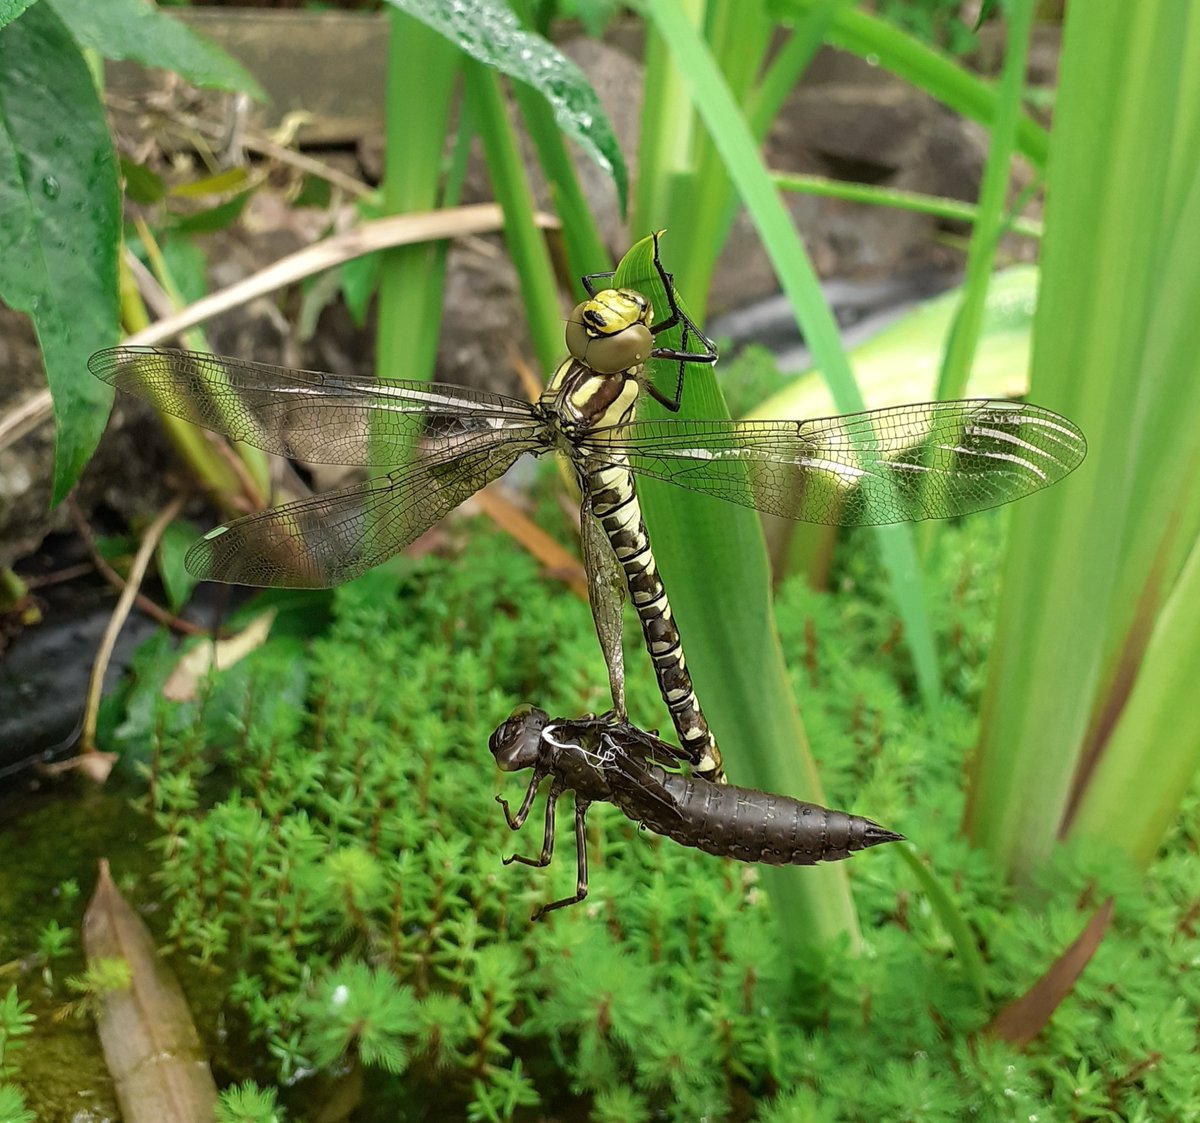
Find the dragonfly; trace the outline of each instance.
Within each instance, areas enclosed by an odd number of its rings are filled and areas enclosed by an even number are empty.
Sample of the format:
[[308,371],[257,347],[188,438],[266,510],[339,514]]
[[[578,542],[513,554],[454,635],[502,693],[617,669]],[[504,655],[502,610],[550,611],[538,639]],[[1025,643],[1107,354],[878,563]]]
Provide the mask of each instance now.
[[548,776],[551,780],[546,801],[542,851],[536,858],[514,854],[503,860],[543,868],[551,863],[555,841],[555,808],[558,798],[569,790],[575,793],[576,890],[574,894],[538,907],[531,918],[535,921],[552,911],[582,902],[589,895],[585,815],[593,802],[613,803],[631,820],[680,844],[741,861],[781,865],[806,865],[846,859],[853,853],[905,837],[864,817],[756,789],[716,783],[691,771],[686,753],[661,738],[613,715],[553,719],[542,709],[522,704],[490,735],[489,748],[503,772],[534,770],[522,804],[514,814],[504,796],[496,795],[511,830],[520,830],[528,818],[536,793]]
[[[614,274],[594,274],[584,279],[589,298],[576,306],[566,323],[567,353],[536,402],[452,385],[304,371],[198,352],[123,346],[95,353],[88,362],[94,375],[170,414],[270,452],[317,464],[365,465],[382,471],[364,482],[248,515],[212,530],[185,555],[187,569],[200,579],[279,587],[326,587],[354,578],[396,553],[524,455],[562,454],[572,467],[581,493],[581,537],[590,601],[618,718],[625,715],[621,633],[622,596],[627,589],[682,750],[704,778],[724,779],[721,753],[699,705],[638,501],[634,477],[651,477],[789,519],[851,527],[959,516],[1020,498],[1063,479],[1084,459],[1087,442],[1073,422],[1036,404],[984,399],[904,405],[815,420],[638,419],[638,405],[646,393],[674,413],[680,408],[686,365],[715,363],[718,351],[681,308],[655,236],[651,268],[641,288],[599,287]],[[660,360],[678,365],[674,396],[660,391],[649,372]],[[659,322],[644,290],[665,293],[666,312]],[[681,348],[661,345],[670,329],[681,329]]]

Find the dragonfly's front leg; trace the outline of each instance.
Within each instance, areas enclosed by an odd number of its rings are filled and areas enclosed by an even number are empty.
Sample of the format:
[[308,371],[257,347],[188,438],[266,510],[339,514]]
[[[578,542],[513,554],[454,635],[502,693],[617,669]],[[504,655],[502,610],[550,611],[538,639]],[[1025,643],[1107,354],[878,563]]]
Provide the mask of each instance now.
[[545,777],[546,772],[535,769],[534,773],[522,803],[515,816],[510,811],[510,806],[507,800],[501,795],[496,795],[495,799],[502,807],[509,827],[514,831],[521,829],[527,818],[538,788]]
[[588,896],[588,878],[585,816],[590,803],[577,795],[575,811],[575,832],[577,851],[577,885],[575,894],[541,907],[533,915],[532,920],[538,920],[548,912],[582,902]]
[[[563,785],[556,779],[552,784],[548,794],[546,806],[543,844],[540,856],[536,859],[514,854],[503,859],[503,864],[508,865],[514,862],[540,868],[546,867],[550,862],[553,854],[555,826],[555,806],[558,797],[564,789]],[[532,783],[521,808],[515,817],[509,819],[509,825],[516,829],[525,822],[536,786]]]
[[626,718],[625,685],[622,639],[622,614],[625,597],[625,579],[610,542],[593,511],[590,496],[585,494],[580,513],[582,552],[588,587],[589,602],[597,634],[608,672],[614,714],[619,722]]

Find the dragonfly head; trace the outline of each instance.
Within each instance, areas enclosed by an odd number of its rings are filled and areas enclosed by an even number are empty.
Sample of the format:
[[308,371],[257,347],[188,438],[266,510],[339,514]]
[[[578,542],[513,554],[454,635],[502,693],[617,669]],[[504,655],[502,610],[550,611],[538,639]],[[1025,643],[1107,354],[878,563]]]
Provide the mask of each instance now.
[[489,740],[489,749],[493,754],[500,769],[506,771],[516,771],[532,767],[537,763],[542,745],[542,732],[550,718],[544,710],[525,704],[517,707],[508,718],[494,731]]
[[616,374],[646,362],[654,346],[650,329],[653,311],[650,301],[643,294],[631,289],[606,289],[576,306],[567,323],[566,340],[569,351],[575,359],[601,374]]

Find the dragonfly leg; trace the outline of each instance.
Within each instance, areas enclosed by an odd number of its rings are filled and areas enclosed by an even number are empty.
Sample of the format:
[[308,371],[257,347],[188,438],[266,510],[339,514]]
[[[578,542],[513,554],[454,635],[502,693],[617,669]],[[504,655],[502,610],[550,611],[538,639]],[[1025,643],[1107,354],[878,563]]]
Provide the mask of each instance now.
[[[651,336],[656,336],[682,323],[683,331],[680,348],[653,348],[650,358],[678,361],[678,378],[673,398],[661,393],[651,382],[645,387],[652,397],[671,412],[677,412],[681,404],[685,363],[714,364],[718,357],[717,347],[694,323],[683,311],[677,300],[673,277],[662,265],[659,252],[660,232],[655,232],[653,236],[654,248],[653,261],[666,294],[670,314],[659,322],[650,326]],[[695,335],[704,351],[688,351],[690,334]]]
[[589,296],[594,297],[602,290],[600,282],[604,282],[603,288],[610,288],[615,271],[605,271],[584,275],[581,279],[582,285]]
[[[503,864],[508,865],[515,862],[538,868],[546,867],[551,862],[554,846],[555,822],[555,805],[558,797],[564,789],[556,780],[552,785],[548,794],[546,807],[543,846],[539,857],[535,859],[516,854],[503,859]],[[527,793],[526,801],[517,815],[528,815],[528,805],[531,801],[531,796]]]
[[588,878],[585,816],[591,801],[583,800],[577,794],[575,812],[575,832],[577,852],[577,885],[575,894],[541,907],[534,913],[532,919],[537,920],[552,911],[582,902],[588,896]]
[[519,830],[524,824],[527,818],[538,788],[547,773],[535,770],[522,803],[515,816],[510,811],[509,803],[502,795],[496,795],[495,799],[502,807],[509,827],[513,830]]

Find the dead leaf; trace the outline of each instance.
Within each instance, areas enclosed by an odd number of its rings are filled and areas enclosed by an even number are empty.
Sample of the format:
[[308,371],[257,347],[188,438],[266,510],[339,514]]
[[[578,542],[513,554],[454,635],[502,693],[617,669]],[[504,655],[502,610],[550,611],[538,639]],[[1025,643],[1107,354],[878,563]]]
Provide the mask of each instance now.
[[122,958],[130,967],[130,988],[101,995],[98,1032],[114,1084],[124,1123],[212,1123],[218,1092],[183,992],[174,974],[159,957],[148,928],[116,888],[106,860],[101,860],[98,883],[83,920],[83,945],[90,965],[102,959]]
[[265,642],[276,614],[276,609],[268,609],[256,618],[242,631],[227,639],[199,644],[184,655],[174,669],[163,687],[163,696],[169,700],[179,702],[192,701],[197,698],[199,685],[213,669],[220,671],[232,666]]
[[499,526],[542,563],[547,571],[565,583],[581,599],[587,600],[587,579],[581,562],[493,487],[488,487],[477,493],[475,497],[481,509]]
[[45,763],[38,770],[47,775],[56,775],[71,771],[78,771],[97,784],[105,783],[119,757],[116,753],[95,750],[81,753],[64,761]]
[[1112,918],[1115,898],[1109,897],[1098,909],[1079,936],[1025,994],[1002,1009],[982,1032],[999,1039],[1022,1049],[1032,1042],[1047,1024],[1057,1008],[1073,989],[1079,977],[1098,947]]

